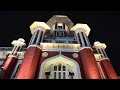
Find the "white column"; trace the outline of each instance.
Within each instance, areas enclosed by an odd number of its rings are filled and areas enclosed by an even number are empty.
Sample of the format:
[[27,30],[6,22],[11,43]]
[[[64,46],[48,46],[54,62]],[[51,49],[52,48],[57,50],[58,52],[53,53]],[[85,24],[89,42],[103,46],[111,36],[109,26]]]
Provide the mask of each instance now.
[[95,48],[97,52],[97,53],[101,55],[100,58],[101,59],[104,57],[99,48]]
[[60,71],[58,69],[60,68],[58,67],[59,63],[57,66],[56,77],[57,80],[59,75],[58,73]]
[[105,78],[102,68],[99,61],[98,63],[97,61],[97,64],[99,68],[99,69],[102,79],[106,79]]
[[12,50],[11,54],[13,54],[15,50],[17,47],[16,45],[15,45]]
[[103,51],[100,49],[102,48],[99,49],[102,55],[102,58],[105,58]]
[[[77,34],[77,33],[76,34],[75,32],[76,36],[77,39],[79,45],[80,43],[79,38]],[[80,33],[78,33],[78,34],[79,34]]]
[[33,40],[34,34],[33,34],[30,41],[28,46],[31,45],[31,44]]
[[83,31],[83,33],[87,46],[90,46],[88,40],[88,39],[85,33]]
[[22,49],[21,45],[18,51],[18,52],[22,50]]
[[14,79],[17,74],[16,72],[20,71],[18,69],[18,71],[16,70],[20,67],[18,67],[22,62],[22,60],[19,60],[17,63],[17,64],[10,78],[13,79]]
[[97,53],[100,54],[101,54],[98,49],[97,47],[96,49]]
[[38,45],[41,35],[41,30],[39,30],[37,39],[36,44]]
[[106,54],[105,50],[102,49],[103,52],[106,58],[108,58],[107,54]]
[[33,35],[34,35],[31,43],[32,45],[34,43],[37,33],[37,31],[35,31]]
[[54,65],[52,63],[51,68],[51,70],[49,71],[51,71],[50,75],[50,79],[54,79]]
[[88,41],[90,48],[91,46],[88,36],[86,34],[86,37]]
[[66,65],[66,79],[69,79],[69,67],[70,66]]
[[63,79],[63,65],[61,63],[61,79]]
[[15,53],[13,54],[17,53],[17,51],[20,46],[16,46],[16,47],[13,53]]
[[83,48],[85,45],[83,37],[81,32],[79,32],[80,37],[82,45]]
[[25,40],[21,38],[17,39],[19,40],[15,40],[10,44],[14,45],[14,46],[11,53],[10,54],[10,55],[14,55],[18,57],[17,51],[18,52],[20,52],[22,48],[22,46],[27,45],[23,42],[25,42]]
[[[64,70],[62,73],[62,79],[66,79],[66,75],[65,77],[64,74],[65,73],[66,73]],[[63,78],[64,76],[65,78]]]
[[[41,37],[41,41],[42,43],[44,38],[45,32],[43,31],[41,31],[42,35]],[[42,32],[43,32],[43,33],[42,34]]]
[[[11,53],[11,54],[15,55],[15,54],[20,51],[20,48],[19,51],[18,50],[18,49],[20,46],[17,46],[15,45]],[[21,47],[21,48],[22,48],[23,47]]]

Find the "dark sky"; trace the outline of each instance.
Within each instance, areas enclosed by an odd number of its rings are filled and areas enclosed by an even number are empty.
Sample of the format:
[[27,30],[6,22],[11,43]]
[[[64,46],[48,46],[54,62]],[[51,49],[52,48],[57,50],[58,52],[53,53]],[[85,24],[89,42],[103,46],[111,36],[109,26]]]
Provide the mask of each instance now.
[[73,21],[74,24],[79,23],[84,23],[88,24],[91,29],[91,31],[89,37],[90,40],[92,45],[93,45],[94,41],[99,41],[107,44],[106,52],[111,61],[111,62],[115,69],[119,76],[120,74],[120,61],[118,57],[119,57],[120,51],[120,10],[119,12],[117,11],[0,11],[0,47],[7,47],[11,46],[11,42],[19,38],[23,38],[25,39],[27,44],[28,44],[31,37],[31,33],[29,27],[34,21],[41,21],[46,22],[54,15],[59,15],[57,14],[66,15]]

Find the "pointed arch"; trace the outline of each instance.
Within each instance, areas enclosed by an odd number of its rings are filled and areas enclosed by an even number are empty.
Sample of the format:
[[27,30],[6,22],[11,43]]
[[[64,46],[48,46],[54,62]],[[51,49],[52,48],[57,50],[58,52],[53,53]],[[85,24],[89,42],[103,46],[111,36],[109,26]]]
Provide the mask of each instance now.
[[[68,76],[69,76],[70,73],[73,73],[74,74],[73,78],[74,76],[74,79],[81,79],[80,67],[79,67],[78,63],[74,60],[66,56],[62,55],[56,55],[56,56],[49,58],[43,61],[43,64],[42,62],[39,74],[39,79],[45,79],[45,71],[47,71],[51,73],[50,76],[51,79],[53,79],[55,78],[51,76],[53,75],[54,76],[53,73],[53,72],[57,72],[55,73],[54,74],[59,73],[61,72],[62,74],[60,75],[62,75],[66,73],[66,79],[69,79],[70,77],[67,77]],[[54,71],[54,65],[55,67],[59,65],[58,64],[60,64],[64,67],[66,67],[66,71],[62,70],[60,71],[58,70],[59,71]],[[60,78],[64,79],[63,76]]]

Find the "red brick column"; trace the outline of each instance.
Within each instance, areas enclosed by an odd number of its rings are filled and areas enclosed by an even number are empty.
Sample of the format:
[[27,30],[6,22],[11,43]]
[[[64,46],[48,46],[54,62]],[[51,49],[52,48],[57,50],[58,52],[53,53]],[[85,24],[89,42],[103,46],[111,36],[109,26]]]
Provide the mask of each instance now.
[[2,73],[3,73],[1,77],[1,79],[9,79],[15,67],[18,60],[17,61],[17,57],[15,57],[11,55],[11,56],[8,57],[2,66],[3,70],[2,68]]
[[101,76],[96,62],[93,51],[92,52],[91,48],[84,48],[80,50],[80,56],[81,60],[80,58],[83,70],[83,74],[84,73],[83,75],[85,76],[85,79],[101,79]]
[[100,64],[102,68],[105,75],[106,79],[118,79],[118,77],[109,59],[104,59],[100,61]]
[[39,61],[39,59],[41,52],[40,48],[36,47],[38,46],[34,47],[30,46],[27,50],[24,58],[21,66],[17,76],[16,79],[34,79],[35,77],[36,72],[38,63]]

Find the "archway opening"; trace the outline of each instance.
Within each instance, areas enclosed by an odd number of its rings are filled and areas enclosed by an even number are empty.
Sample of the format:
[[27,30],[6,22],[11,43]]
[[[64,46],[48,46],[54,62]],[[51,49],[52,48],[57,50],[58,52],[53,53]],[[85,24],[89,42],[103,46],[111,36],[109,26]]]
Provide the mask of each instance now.
[[74,60],[65,56],[61,55],[56,55],[58,56],[55,56],[51,58],[46,59],[42,64],[41,67],[39,77],[39,79],[81,79],[80,68],[77,62]]

